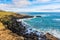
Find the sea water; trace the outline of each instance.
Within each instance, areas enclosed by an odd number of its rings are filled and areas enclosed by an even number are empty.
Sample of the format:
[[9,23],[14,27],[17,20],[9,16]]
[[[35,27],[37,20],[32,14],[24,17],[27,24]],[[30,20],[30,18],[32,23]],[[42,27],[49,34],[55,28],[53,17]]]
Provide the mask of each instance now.
[[[47,33],[48,32],[57,37],[60,38],[60,13],[58,12],[28,12],[23,14],[31,15],[35,16],[34,18],[25,20],[23,21],[25,22],[30,25],[32,25],[30,26],[34,29],[36,29],[43,32]],[[37,16],[42,16],[40,17],[36,17]]]

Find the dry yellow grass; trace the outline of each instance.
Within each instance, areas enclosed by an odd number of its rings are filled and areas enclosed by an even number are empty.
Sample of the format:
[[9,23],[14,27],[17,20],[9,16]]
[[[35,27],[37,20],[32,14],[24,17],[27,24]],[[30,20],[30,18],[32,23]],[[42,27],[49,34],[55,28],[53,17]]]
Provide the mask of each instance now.
[[0,32],[0,40],[23,40],[25,39],[21,36],[19,36],[16,34],[11,32],[10,30],[6,29],[1,29]]
[[[0,11],[0,18],[2,18],[6,15],[14,15],[14,13],[10,12]],[[0,21],[0,29],[4,28],[4,26]]]
[[0,22],[0,30],[5,28],[3,24]]
[[0,11],[0,18],[6,15],[14,15],[16,13],[10,12]]

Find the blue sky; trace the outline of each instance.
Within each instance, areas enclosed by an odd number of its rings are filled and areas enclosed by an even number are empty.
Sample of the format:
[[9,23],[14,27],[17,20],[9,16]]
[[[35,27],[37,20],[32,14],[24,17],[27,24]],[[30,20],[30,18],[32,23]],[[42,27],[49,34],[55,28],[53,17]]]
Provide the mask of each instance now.
[[16,12],[60,12],[60,0],[0,0],[0,9],[3,10]]
[[4,3],[8,4],[12,2],[12,0],[0,0],[0,3],[3,3],[6,4]]

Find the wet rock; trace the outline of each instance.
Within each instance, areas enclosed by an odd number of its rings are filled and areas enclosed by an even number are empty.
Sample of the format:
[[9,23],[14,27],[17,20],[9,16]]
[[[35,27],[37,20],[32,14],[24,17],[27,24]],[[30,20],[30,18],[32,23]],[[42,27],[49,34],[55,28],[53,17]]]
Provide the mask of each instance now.
[[38,17],[42,17],[40,16],[35,16]]
[[57,40],[59,39],[49,33],[46,33],[46,36],[47,40]]

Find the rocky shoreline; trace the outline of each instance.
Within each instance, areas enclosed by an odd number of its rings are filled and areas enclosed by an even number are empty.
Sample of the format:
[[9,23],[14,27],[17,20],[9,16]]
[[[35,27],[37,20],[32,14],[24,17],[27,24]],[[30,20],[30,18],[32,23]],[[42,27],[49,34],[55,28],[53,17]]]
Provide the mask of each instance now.
[[[59,39],[55,37],[49,33],[45,34],[43,32],[39,32],[36,30],[31,29],[33,28],[27,28],[24,24],[23,26],[22,21],[16,21],[21,19],[19,18],[21,17],[18,17],[10,15],[9,17],[5,17],[5,18],[9,19],[7,18],[11,18],[9,20],[5,21],[1,20],[1,21],[5,26],[6,28],[12,31],[12,32],[24,37],[24,40],[57,40]],[[24,16],[24,18],[25,18],[25,17]]]
[[[29,15],[21,15],[21,14],[16,14],[15,12],[13,15],[10,15],[8,14],[8,15],[5,15],[5,12],[2,11],[1,13],[3,12],[5,16],[2,17],[2,16],[0,17],[0,21],[4,25],[5,29],[2,30],[2,29],[0,30],[0,40],[3,40],[6,39],[6,40],[60,40],[51,34],[49,33],[44,34],[43,32],[40,32],[36,30],[33,30],[33,28],[30,28],[28,25],[22,23],[21,19],[23,19],[26,18],[27,19],[27,18],[33,18],[34,16],[29,16]],[[41,17],[41,16],[36,16],[36,17]],[[10,39],[7,38],[7,35]],[[13,36],[13,34],[16,34]],[[12,35],[10,33],[12,33]],[[1,35],[3,35],[2,37]],[[12,38],[10,38],[11,36]],[[6,33],[4,34],[4,33]],[[6,35],[5,35],[6,34]],[[9,35],[9,36],[8,35]],[[16,35],[17,35],[17,36]],[[16,36],[16,37],[15,37]],[[17,37],[17,38],[16,38]]]

